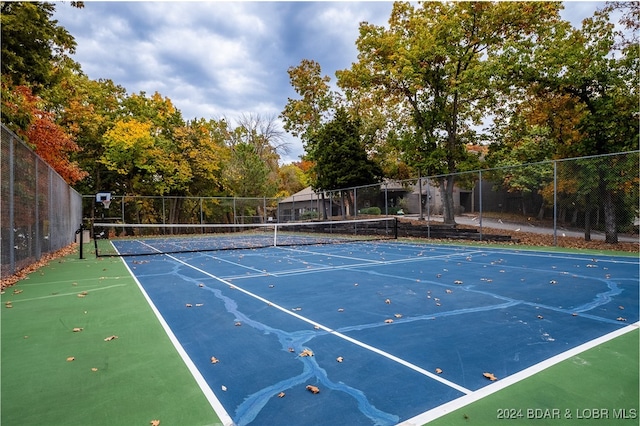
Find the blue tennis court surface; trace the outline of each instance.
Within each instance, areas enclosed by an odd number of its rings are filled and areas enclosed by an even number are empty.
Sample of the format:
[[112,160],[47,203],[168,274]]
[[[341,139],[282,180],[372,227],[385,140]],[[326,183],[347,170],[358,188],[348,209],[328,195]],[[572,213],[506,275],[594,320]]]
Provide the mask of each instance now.
[[[131,257],[124,260],[214,395],[215,403],[223,422],[237,424],[338,425],[395,425],[495,383],[499,383],[500,380],[585,343],[639,321],[639,263],[637,258],[570,254],[390,242],[361,243]],[[119,251],[132,241],[113,241]],[[492,382],[482,374],[492,372],[499,382]],[[306,386],[316,386],[320,393],[312,393]]]

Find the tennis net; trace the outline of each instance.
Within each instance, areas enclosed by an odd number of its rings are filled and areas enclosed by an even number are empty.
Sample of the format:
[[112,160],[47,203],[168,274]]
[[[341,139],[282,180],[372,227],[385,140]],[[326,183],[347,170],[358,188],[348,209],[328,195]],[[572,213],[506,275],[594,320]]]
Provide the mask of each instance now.
[[135,224],[113,223],[93,223],[92,232],[97,257],[146,255],[260,248],[272,246],[291,246],[340,243],[346,242],[365,241],[397,238],[397,218],[384,217],[385,218],[336,221],[245,224]]

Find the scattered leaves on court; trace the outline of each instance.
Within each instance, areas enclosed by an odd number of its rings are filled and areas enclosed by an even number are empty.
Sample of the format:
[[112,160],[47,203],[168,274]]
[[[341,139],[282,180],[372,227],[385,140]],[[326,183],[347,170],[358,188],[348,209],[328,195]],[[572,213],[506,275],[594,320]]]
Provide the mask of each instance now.
[[307,385],[306,388],[308,390],[314,394],[316,394],[320,392],[320,389],[318,387],[311,385]]
[[5,307],[8,308],[12,308],[13,306],[11,301],[7,301],[6,303],[5,301]]
[[494,381],[498,380],[493,373],[485,372],[484,371],[483,376],[491,381]]

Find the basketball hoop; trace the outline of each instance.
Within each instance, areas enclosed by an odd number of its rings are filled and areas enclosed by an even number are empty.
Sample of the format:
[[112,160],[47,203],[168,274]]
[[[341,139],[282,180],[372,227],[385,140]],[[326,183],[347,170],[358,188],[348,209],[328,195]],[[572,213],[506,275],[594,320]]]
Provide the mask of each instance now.
[[100,203],[102,204],[104,209],[108,209],[110,205],[112,197],[110,192],[100,192],[96,194],[96,203]]

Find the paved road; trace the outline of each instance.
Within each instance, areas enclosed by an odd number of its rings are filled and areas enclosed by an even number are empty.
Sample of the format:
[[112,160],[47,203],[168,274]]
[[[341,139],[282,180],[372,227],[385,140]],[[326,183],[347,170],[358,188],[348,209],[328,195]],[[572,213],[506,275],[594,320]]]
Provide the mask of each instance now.
[[[542,227],[531,224],[524,224],[505,221],[493,218],[482,218],[482,227],[487,228],[502,229],[512,231],[515,238],[518,232],[526,232],[553,235],[553,228]],[[469,215],[460,215],[456,217],[456,223],[463,225],[467,225],[480,227],[479,216]],[[557,234],[558,237],[571,237],[584,238],[584,230],[572,230],[562,227],[558,227]],[[639,242],[639,237],[636,235],[619,234],[618,238],[620,242]],[[605,236],[603,232],[592,230],[591,235],[592,240],[604,240]],[[432,215],[430,218],[431,221],[443,221],[442,216],[436,216]],[[417,218],[419,215],[406,215],[405,217]]]

